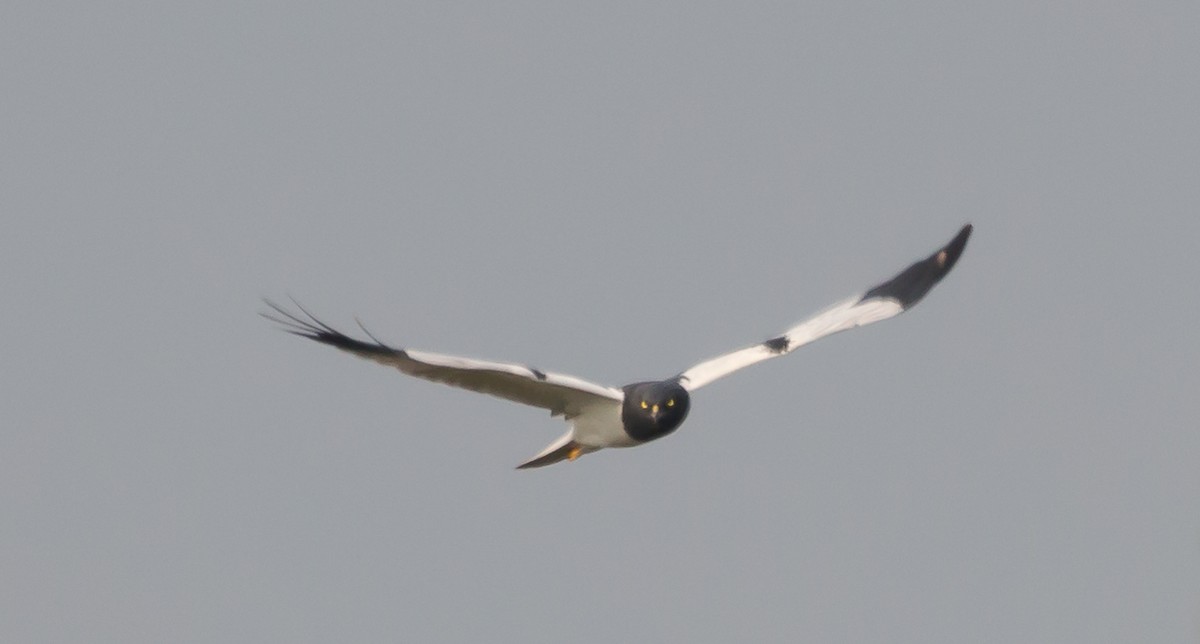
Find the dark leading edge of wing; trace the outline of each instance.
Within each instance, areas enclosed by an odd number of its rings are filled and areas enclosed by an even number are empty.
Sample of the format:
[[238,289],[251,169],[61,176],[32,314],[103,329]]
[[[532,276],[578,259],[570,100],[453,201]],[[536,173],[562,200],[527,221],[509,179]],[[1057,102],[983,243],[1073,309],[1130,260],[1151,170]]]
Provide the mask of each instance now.
[[862,297],[862,301],[877,297],[893,298],[906,310],[918,302],[951,270],[962,254],[973,228],[972,224],[967,224],[960,231],[947,245],[926,259],[915,263],[894,278],[867,291]]

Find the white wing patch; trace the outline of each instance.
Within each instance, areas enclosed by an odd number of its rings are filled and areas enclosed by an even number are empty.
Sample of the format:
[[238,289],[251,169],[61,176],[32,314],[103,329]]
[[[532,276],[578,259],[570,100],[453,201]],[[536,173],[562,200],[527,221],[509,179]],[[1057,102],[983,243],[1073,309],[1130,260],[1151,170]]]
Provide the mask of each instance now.
[[899,314],[904,310],[900,303],[890,298],[879,298],[862,300],[860,295],[837,304],[807,320],[793,327],[777,338],[713,358],[695,365],[679,376],[682,386],[691,392],[719,378],[759,362],[786,354],[817,339],[839,332],[886,319]]
[[598,396],[620,401],[623,397],[623,392],[615,388],[601,385],[572,376],[551,372],[546,372],[524,365],[487,361],[414,350],[404,350],[408,357],[417,362],[436,367],[469,372],[488,371],[509,373],[525,379],[544,383],[548,385],[567,387]]

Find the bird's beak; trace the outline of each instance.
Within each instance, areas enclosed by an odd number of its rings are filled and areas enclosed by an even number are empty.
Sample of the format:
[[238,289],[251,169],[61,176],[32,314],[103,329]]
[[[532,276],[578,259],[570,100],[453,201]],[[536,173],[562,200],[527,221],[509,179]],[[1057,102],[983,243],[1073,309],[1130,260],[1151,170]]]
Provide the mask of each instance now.
[[660,410],[659,405],[656,404],[651,407],[651,418],[656,421],[659,415]]

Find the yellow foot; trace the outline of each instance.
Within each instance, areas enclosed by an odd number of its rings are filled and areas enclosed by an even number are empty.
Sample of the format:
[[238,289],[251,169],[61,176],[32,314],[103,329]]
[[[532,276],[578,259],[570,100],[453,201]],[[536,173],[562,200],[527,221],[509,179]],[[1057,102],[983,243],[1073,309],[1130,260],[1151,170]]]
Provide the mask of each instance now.
[[567,458],[569,461],[573,461],[577,459],[583,452],[582,447],[576,446],[570,449],[567,454]]

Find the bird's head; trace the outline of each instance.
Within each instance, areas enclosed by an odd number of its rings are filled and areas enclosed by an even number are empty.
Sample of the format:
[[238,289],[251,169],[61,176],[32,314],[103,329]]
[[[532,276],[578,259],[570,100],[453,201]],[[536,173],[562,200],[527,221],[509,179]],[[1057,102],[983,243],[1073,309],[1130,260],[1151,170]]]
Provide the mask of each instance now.
[[636,440],[647,441],[663,436],[675,430],[685,419],[689,411],[690,401],[688,393],[675,379],[663,381],[635,383],[624,387],[625,394],[622,412],[622,419],[627,433]]

